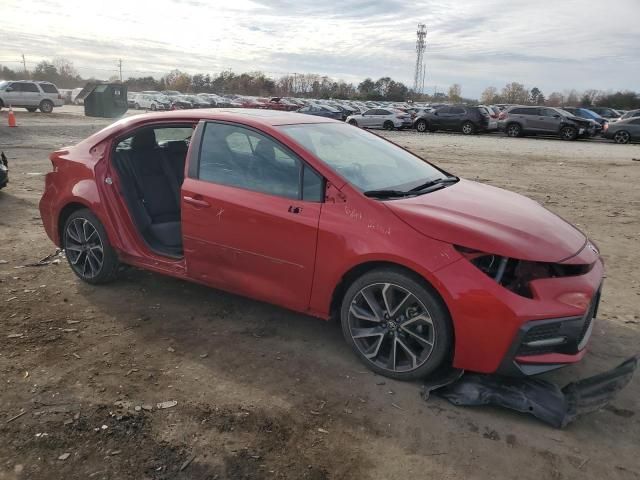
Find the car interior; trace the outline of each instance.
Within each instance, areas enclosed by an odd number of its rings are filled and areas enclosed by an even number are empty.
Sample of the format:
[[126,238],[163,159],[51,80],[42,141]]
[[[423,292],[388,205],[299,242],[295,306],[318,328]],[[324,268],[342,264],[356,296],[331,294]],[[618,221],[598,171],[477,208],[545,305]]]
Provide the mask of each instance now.
[[181,125],[177,127],[147,128],[136,131],[133,135],[122,140],[116,145],[113,162],[121,180],[124,198],[136,225],[148,245],[157,252],[169,256],[182,257],[182,243],[180,209],[180,191],[184,178],[185,161],[189,143],[193,129],[192,125]]

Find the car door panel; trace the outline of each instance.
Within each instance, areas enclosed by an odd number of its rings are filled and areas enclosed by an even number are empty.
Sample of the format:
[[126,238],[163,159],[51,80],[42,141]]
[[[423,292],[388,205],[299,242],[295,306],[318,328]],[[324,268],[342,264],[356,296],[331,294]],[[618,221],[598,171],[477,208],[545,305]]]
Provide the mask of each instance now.
[[[228,156],[223,159],[225,152],[201,149],[202,155],[210,155],[217,163],[210,172],[220,172],[216,180],[206,169],[204,162],[199,165],[203,175],[185,179],[182,186],[182,223],[183,243],[188,275],[212,286],[274,303],[280,303],[290,308],[303,311],[308,308],[315,261],[317,233],[322,203],[300,200],[284,195],[277,195],[253,190],[242,185],[246,180],[246,158],[251,152],[244,152],[238,138],[234,138]],[[192,177],[194,169],[187,169]],[[243,129],[227,125],[226,128]]]

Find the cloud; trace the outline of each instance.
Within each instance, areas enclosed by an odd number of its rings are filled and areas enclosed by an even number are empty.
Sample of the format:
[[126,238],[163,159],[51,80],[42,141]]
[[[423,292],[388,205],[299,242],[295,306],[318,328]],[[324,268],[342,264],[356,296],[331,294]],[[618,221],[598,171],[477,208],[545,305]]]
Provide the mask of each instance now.
[[152,8],[144,2],[112,0],[108,4],[78,0],[32,0],[26,10],[22,0],[3,0],[3,41],[0,54],[0,63],[15,67],[24,52],[29,63],[62,55],[70,59],[83,76],[107,77],[115,71],[117,59],[122,58],[125,76],[158,75],[176,67],[191,73],[215,73],[228,68],[239,72],[261,70],[268,74],[312,72],[356,82],[368,77],[390,76],[411,86],[415,61],[415,34],[418,21],[428,27],[426,60],[428,89],[445,90],[451,83],[461,83],[465,96],[478,96],[487,85],[500,87],[512,80],[541,88],[545,93],[574,87],[606,89],[636,88],[640,67],[640,33],[636,33],[640,4],[637,0],[617,0],[617,8],[608,10],[606,15],[585,8],[583,0],[542,0],[535,2],[524,0],[436,0],[372,2],[368,0],[201,0],[155,0]]

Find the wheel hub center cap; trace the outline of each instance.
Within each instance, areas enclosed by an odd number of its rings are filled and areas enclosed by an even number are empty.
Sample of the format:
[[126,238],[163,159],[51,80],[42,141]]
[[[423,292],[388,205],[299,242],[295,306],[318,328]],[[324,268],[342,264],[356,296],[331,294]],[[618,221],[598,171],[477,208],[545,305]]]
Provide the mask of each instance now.
[[390,320],[387,324],[388,328],[393,331],[397,329],[397,323],[394,321]]

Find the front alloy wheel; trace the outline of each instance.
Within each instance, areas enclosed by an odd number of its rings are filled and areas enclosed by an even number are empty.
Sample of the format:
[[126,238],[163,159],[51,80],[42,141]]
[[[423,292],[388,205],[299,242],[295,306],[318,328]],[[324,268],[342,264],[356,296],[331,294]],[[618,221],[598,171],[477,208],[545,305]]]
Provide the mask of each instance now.
[[[449,325],[441,305],[430,292],[412,278],[400,272],[390,271],[385,276],[376,271],[366,275],[350,288],[343,303],[342,314],[343,333],[358,355],[372,370],[390,377],[400,379],[415,379],[425,377],[442,363],[449,348],[450,340]],[[385,277],[387,281],[371,281]]]
[[615,133],[614,137],[614,141],[619,144],[625,144],[629,143],[630,139],[630,134],[626,131],[619,131]]
[[419,132],[423,133],[427,131],[427,122],[424,120],[419,120],[416,124],[416,130]]

